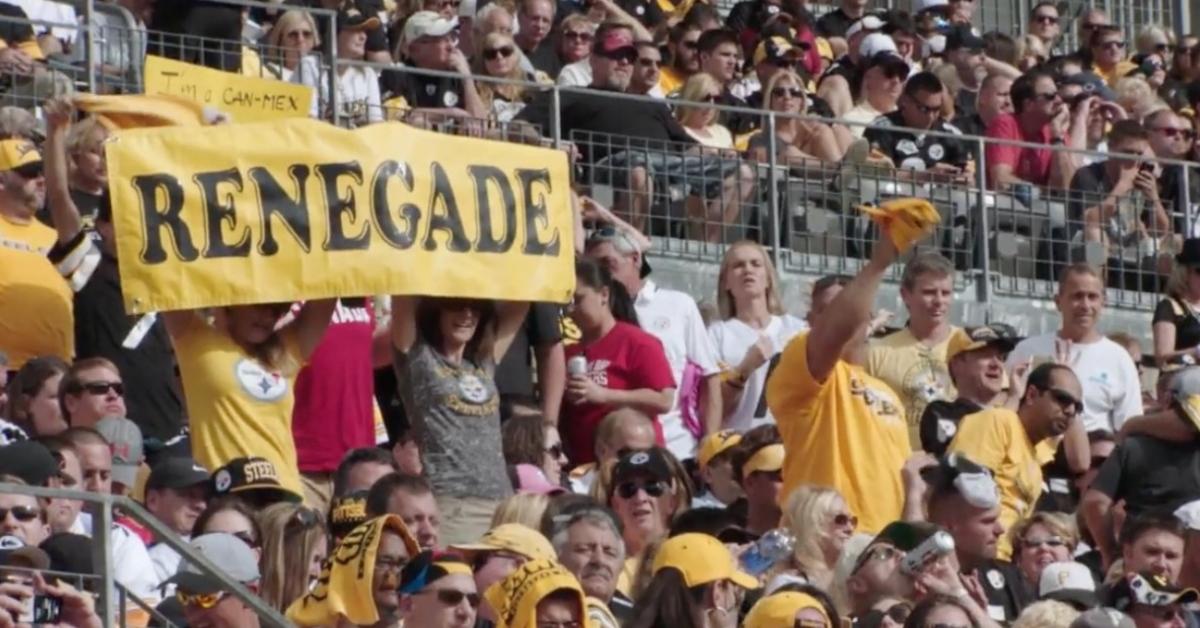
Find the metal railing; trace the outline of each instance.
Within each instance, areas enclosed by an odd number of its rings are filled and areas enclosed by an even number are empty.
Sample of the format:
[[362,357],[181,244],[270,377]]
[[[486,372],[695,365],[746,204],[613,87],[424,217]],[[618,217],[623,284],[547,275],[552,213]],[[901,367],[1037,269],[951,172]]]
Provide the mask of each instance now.
[[93,517],[92,535],[94,568],[98,572],[97,613],[104,623],[105,628],[124,625],[126,596],[142,609],[152,612],[145,603],[126,593],[118,594],[113,575],[113,556],[109,534],[114,524],[114,511],[119,510],[122,515],[132,519],[152,532],[157,540],[179,553],[183,559],[223,584],[228,592],[246,604],[259,618],[263,625],[273,628],[290,628],[291,624],[274,609],[239,582],[232,579],[217,565],[194,551],[188,543],[136,502],[126,497],[63,489],[37,487],[5,483],[0,483],[0,494],[23,494],[45,499],[60,499],[80,501],[90,505]]

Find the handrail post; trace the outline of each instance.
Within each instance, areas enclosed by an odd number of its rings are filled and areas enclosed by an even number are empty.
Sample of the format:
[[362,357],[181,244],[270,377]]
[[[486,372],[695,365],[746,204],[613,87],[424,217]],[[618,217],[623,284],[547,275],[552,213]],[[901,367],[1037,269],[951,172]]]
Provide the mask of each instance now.
[[[334,126],[339,126],[340,120],[340,111],[338,93],[338,84],[339,78],[337,37],[336,14],[328,19],[328,34],[330,46],[329,105],[331,112],[331,121]],[[318,118],[321,118],[320,105],[320,99],[318,93]]]
[[93,560],[101,576],[98,606],[98,612],[106,628],[113,628],[114,618],[124,611],[115,604],[114,587],[114,574],[111,547],[111,537],[113,524],[112,505],[108,500],[103,500],[93,509],[94,513],[92,529],[93,544]]
[[1190,185],[1191,167],[1189,163],[1185,163],[1181,166],[1182,172],[1182,197],[1183,201],[1182,205],[1182,209],[1184,213],[1184,224],[1185,232],[1183,235],[1185,239],[1193,237],[1194,230],[1193,221],[1194,220],[1190,190]]
[[83,30],[86,48],[85,55],[85,61],[87,65],[87,70],[86,74],[89,93],[96,93],[96,83],[97,79],[96,72],[96,30],[94,4],[95,0],[86,0],[85,7],[85,29]]
[[766,129],[768,160],[768,207],[769,232],[771,236],[771,253],[774,266],[778,269],[781,264],[781,249],[779,198],[777,162],[776,114],[773,110],[768,112]]
[[984,138],[981,136],[977,138],[978,154],[977,174],[978,194],[976,201],[978,205],[979,227],[978,231],[980,243],[980,267],[981,271],[977,279],[976,294],[977,301],[986,306],[991,303],[991,274],[989,210],[986,203],[987,181],[986,143]]
[[551,127],[551,136],[553,139],[555,148],[561,149],[563,145],[561,122],[561,99],[562,95],[558,85],[556,84],[552,86],[550,119]]

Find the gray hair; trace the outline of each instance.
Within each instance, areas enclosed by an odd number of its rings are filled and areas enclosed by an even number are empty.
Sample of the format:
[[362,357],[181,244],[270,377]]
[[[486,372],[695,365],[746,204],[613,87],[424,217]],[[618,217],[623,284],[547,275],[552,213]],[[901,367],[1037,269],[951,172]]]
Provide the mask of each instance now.
[[480,9],[474,17],[475,30],[477,34],[483,35],[482,30],[483,26],[494,13],[501,12],[507,14],[515,29],[515,15],[503,6],[494,2],[488,4]]
[[612,533],[618,542],[617,546],[621,554],[621,561],[625,560],[625,550],[622,533],[612,515],[599,508],[589,508],[570,515],[563,522],[555,521],[551,541],[557,555],[561,556],[567,548],[567,541],[570,529],[577,524],[584,523],[607,530]]

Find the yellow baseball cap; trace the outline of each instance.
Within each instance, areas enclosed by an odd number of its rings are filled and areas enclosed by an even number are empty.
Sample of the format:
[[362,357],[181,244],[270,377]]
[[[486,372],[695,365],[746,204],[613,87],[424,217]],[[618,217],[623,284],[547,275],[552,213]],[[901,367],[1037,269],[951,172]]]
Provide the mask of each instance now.
[[773,472],[781,470],[784,464],[785,456],[785,447],[781,444],[773,444],[761,448],[750,457],[742,467],[742,477],[744,478],[755,472]]
[[670,538],[662,544],[653,562],[653,572],[657,573],[664,568],[674,568],[681,572],[688,587],[694,587],[723,580],[729,580],[747,589],[752,589],[760,586],[757,578],[740,570],[728,548],[715,537],[700,533],[685,533]]
[[739,444],[742,438],[741,434],[734,430],[722,430],[710,434],[704,437],[699,446],[697,460],[701,468],[706,467],[713,458]]
[[800,56],[801,51],[794,45],[785,38],[780,36],[775,36],[762,40],[755,49],[752,59],[755,66],[765,61],[773,61],[790,57],[794,58]]
[[453,545],[449,549],[465,554],[469,562],[474,554],[481,552],[505,551],[520,555],[530,560],[557,560],[557,555],[550,542],[539,532],[521,524],[509,523],[497,526],[489,530],[475,544]]
[[0,171],[16,171],[23,175],[41,173],[42,165],[42,157],[36,146],[27,139],[7,139],[0,141]]
[[1009,325],[998,323],[954,330],[947,344],[947,362],[959,354],[984,348],[993,345],[997,346],[1002,354],[1008,354],[1017,345],[1018,341],[1015,330]]
[[826,628],[831,628],[832,624],[827,612],[818,600],[809,594],[789,591],[775,594],[761,598],[752,608],[745,620],[742,628],[791,628],[796,625],[795,616],[798,612],[804,609],[816,609],[822,617]]
[[583,590],[577,578],[563,566],[551,559],[529,561],[504,579],[492,585],[485,591],[484,596],[496,616],[496,628],[537,628],[537,604],[555,591],[568,590],[578,596],[580,615],[584,628],[595,628],[595,624],[589,616]]

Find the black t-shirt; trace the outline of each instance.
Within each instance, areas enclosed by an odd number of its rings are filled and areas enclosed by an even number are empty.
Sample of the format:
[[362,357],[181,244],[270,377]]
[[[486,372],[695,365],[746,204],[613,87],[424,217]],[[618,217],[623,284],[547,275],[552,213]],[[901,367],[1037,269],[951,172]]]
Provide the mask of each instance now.
[[968,115],[962,115],[960,111],[953,121],[953,125],[961,131],[964,135],[971,136],[983,136],[986,132],[986,125],[976,111]]
[[1025,585],[1018,569],[1010,563],[999,561],[988,561],[977,569],[976,574],[987,602],[985,610],[991,618],[1002,624],[1006,624],[1015,620],[1026,606],[1034,601]]
[[[669,144],[694,144],[695,140],[683,129],[663,102],[635,100],[610,97],[602,90],[595,89],[586,94],[576,92],[563,92],[560,99],[560,117],[562,138],[577,142],[585,163],[593,163],[614,153],[630,150],[667,150]],[[545,133],[551,133],[551,115],[552,99],[549,92],[540,92],[516,118],[536,125]],[[575,136],[576,131],[599,134],[595,136]]]
[[857,19],[846,14],[841,7],[839,7],[821,16],[816,23],[816,31],[818,36],[827,38],[834,37],[844,37],[847,30]]
[[441,76],[433,76],[398,70],[384,70],[380,78],[381,101],[403,96],[410,108],[451,108],[462,107],[464,102],[463,85],[460,79]]
[[849,90],[853,99],[857,102],[861,87],[862,72],[852,61],[848,56],[843,56],[833,62],[818,79],[817,84],[818,90],[823,81],[827,78],[833,76],[839,76],[845,79],[849,85]]
[[1148,511],[1161,511],[1172,512],[1180,505],[1200,498],[1200,448],[1195,440],[1188,443],[1174,443],[1147,436],[1135,435],[1125,439],[1102,466],[1091,487],[1116,500],[1125,500],[1127,516],[1131,518]]
[[935,456],[940,456],[944,454],[957,431],[957,427],[964,416],[981,411],[983,407],[967,399],[957,399],[953,401],[935,400],[926,405],[921,417],[919,425],[919,434],[923,450]]
[[564,65],[557,53],[557,35],[547,36],[532,52],[525,53],[535,69],[545,73],[548,77],[557,77]]
[[[1184,196],[1183,166],[1171,164],[1163,166],[1161,175],[1159,179],[1159,194],[1165,209],[1173,215],[1175,233],[1182,234],[1186,237],[1192,237],[1195,233],[1195,226],[1192,233],[1188,231],[1189,215],[1193,224],[1200,218],[1200,174],[1200,168],[1191,167],[1188,173],[1187,184],[1190,189],[1190,195]],[[1190,200],[1192,207],[1187,207],[1186,200]]]
[[616,4],[627,13],[636,19],[650,30],[653,30],[663,23],[665,17],[661,8],[655,0],[617,0]]
[[498,390],[501,396],[519,396],[532,397],[534,393],[532,372],[532,349],[545,345],[552,345],[561,341],[561,331],[559,323],[560,306],[549,303],[535,303],[531,306],[520,332],[515,335],[511,345],[498,366],[494,379]]
[[977,107],[978,91],[972,91],[965,88],[960,88],[955,98],[954,104],[956,115],[964,117],[972,116],[977,113]]
[[[864,136],[874,146],[891,159],[897,168],[919,171],[925,171],[940,163],[960,167],[965,166],[969,156],[959,141],[949,140],[943,137],[924,134],[919,135],[904,129],[906,125],[901,112],[897,111],[877,118],[865,131]],[[957,128],[938,120],[930,130],[946,133],[960,134]]]
[[[758,127],[761,116],[753,114],[739,112],[721,111],[720,116],[720,122],[735,136],[749,132]],[[735,96],[726,89],[723,94],[718,104],[727,106],[747,108],[751,107],[747,100]]]
[[1152,323],[1167,322],[1174,324],[1176,333],[1174,350],[1189,349],[1200,345],[1200,313],[1195,312],[1190,306],[1171,297],[1166,297],[1160,301],[1155,310]]

